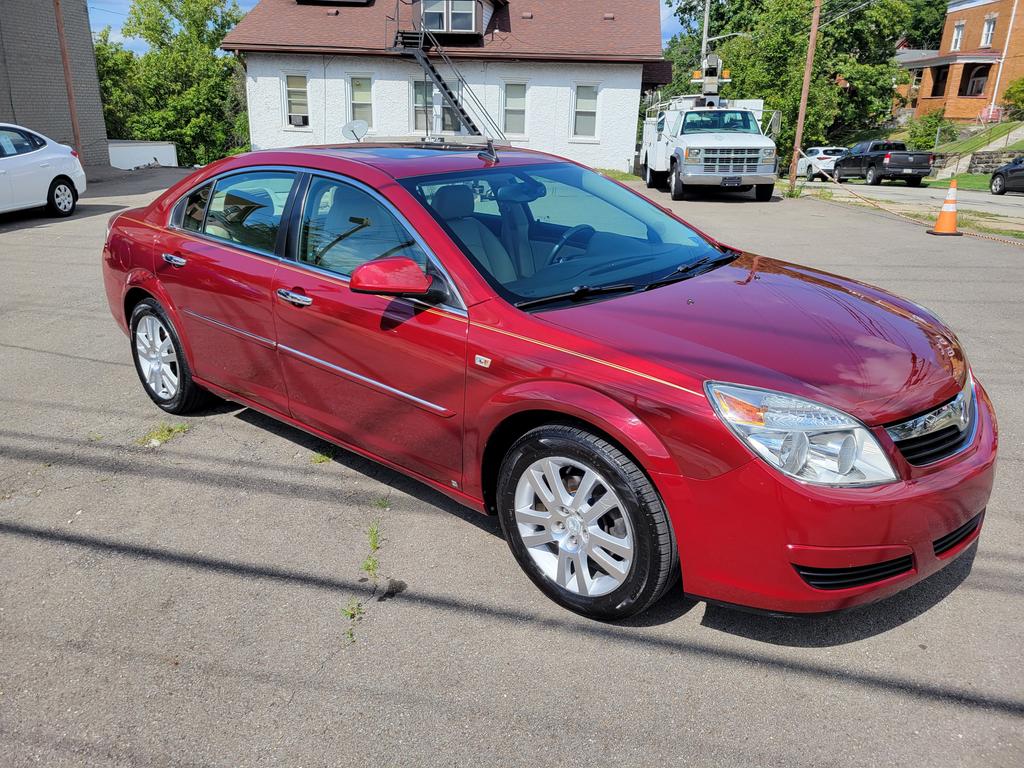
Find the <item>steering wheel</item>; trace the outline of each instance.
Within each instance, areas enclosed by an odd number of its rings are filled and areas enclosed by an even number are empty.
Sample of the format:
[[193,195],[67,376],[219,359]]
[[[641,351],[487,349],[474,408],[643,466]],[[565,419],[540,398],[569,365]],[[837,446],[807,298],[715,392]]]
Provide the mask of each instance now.
[[572,239],[581,234],[586,233],[588,239],[594,235],[596,231],[592,226],[585,224],[577,225],[566,231],[552,250],[547,262],[548,266],[569,260],[569,258],[559,258],[559,253]]

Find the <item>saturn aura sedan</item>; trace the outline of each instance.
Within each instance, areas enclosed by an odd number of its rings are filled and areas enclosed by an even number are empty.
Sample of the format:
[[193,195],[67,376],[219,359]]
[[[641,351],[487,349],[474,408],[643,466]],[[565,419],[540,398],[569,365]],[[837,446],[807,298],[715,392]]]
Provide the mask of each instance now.
[[79,198],[86,190],[86,175],[76,150],[18,125],[0,123],[0,213],[41,207],[45,207],[53,216],[66,217],[74,213]]
[[604,620],[647,609],[679,581],[691,596],[777,612],[810,613],[843,609],[894,594],[943,568],[978,539],[992,485],[997,441],[993,407],[954,333],[928,310],[877,288],[819,271],[742,252],[703,234],[639,194],[583,166],[537,152],[500,148],[496,155],[456,145],[352,145],[257,152],[223,160],[197,171],[148,205],[113,217],[103,255],[106,294],[146,392],[165,412],[186,413],[212,394],[249,407],[407,474],[481,512],[497,515],[515,559],[544,594],[573,611]]

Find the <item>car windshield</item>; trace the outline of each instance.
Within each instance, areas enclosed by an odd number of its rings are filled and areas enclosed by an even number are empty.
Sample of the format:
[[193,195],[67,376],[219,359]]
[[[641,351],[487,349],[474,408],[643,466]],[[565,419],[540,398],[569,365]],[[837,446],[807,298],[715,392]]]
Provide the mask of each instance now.
[[755,134],[760,134],[760,130],[756,120],[751,112],[743,110],[716,110],[712,111],[694,111],[685,113],[682,129],[684,135],[715,132],[731,132]]
[[595,300],[602,296],[646,288],[671,276],[687,277],[687,266],[700,261],[703,270],[735,256],[720,249],[642,197],[627,190],[602,175],[573,164],[559,163],[530,166],[502,167],[406,179],[402,183],[444,227],[491,285],[507,300],[517,305],[538,304],[557,306],[560,297],[567,301]]

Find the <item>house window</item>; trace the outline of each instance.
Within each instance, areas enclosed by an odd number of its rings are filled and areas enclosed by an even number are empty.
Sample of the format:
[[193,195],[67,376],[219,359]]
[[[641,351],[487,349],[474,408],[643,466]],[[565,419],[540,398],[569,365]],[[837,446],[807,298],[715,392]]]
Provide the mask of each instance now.
[[996,22],[996,17],[986,18],[984,22],[982,37],[981,42],[981,47],[991,47],[994,37]]
[[425,29],[436,32],[475,32],[476,0],[422,0],[422,11],[423,25]]
[[959,22],[954,25],[951,47],[951,51],[959,51],[961,47],[965,26],[965,22]]
[[932,68],[932,87],[930,93],[930,97],[941,97],[945,95],[949,71],[949,65],[945,65]]
[[577,85],[575,91],[575,97],[573,121],[573,136],[591,138],[596,137],[597,107],[598,87],[594,85]]
[[433,116],[433,88],[431,83],[416,80],[413,84],[414,108],[413,126],[415,131],[428,131],[432,128]]
[[526,134],[526,85],[521,83],[506,83],[504,97],[504,114],[503,131],[508,134],[521,135]]
[[958,91],[958,95],[966,97],[981,96],[985,89],[991,65],[987,64],[968,64],[964,66]]
[[369,127],[373,126],[372,91],[372,81],[370,77],[352,77],[350,81],[351,91],[351,120],[364,120]]
[[286,93],[287,125],[294,127],[309,127],[308,93],[307,88],[307,78],[302,75],[286,75]]

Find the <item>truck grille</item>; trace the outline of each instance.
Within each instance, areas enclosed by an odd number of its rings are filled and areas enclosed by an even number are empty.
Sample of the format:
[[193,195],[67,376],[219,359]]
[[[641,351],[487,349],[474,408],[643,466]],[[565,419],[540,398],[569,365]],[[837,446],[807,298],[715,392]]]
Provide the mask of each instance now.
[[733,174],[756,173],[761,150],[757,148],[715,148],[703,150],[704,158],[704,172],[715,174]]

